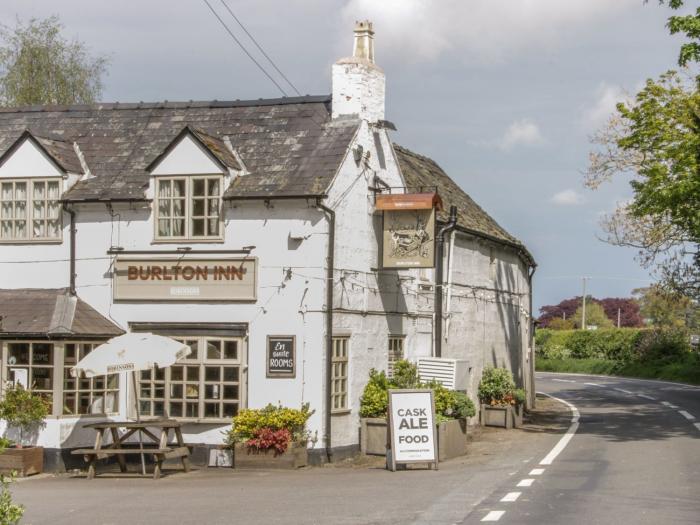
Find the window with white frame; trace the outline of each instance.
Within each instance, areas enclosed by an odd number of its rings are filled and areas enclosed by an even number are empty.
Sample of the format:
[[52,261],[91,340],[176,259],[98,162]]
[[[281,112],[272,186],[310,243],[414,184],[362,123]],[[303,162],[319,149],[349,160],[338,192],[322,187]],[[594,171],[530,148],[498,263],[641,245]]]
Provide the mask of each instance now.
[[388,360],[387,377],[392,378],[394,374],[394,366],[396,362],[402,360],[404,357],[404,343],[405,337],[393,335],[388,337]]
[[171,367],[141,372],[139,389],[140,411],[142,415],[197,419],[229,419],[237,414],[241,404],[242,340],[238,338],[202,337],[193,338],[176,338],[192,348],[192,353]]
[[345,336],[341,337],[333,337],[332,341],[331,400],[331,412],[340,412],[348,410],[348,355],[349,337]]
[[116,414],[119,409],[119,374],[112,374],[90,378],[76,378],[71,376],[70,370],[74,366],[98,345],[90,343],[65,343],[64,350],[63,395],[62,414],[66,415],[109,414]]
[[218,239],[222,238],[221,209],[221,196],[222,176],[189,176],[185,177],[156,177],[156,238],[161,240],[200,239]]
[[40,395],[50,402],[53,398],[54,374],[54,344],[45,342],[9,342],[7,346],[7,353],[8,381],[14,384],[18,384]]
[[52,179],[27,179],[3,180],[0,184],[0,241],[43,241],[60,240],[62,227],[60,202],[61,180],[53,177]]

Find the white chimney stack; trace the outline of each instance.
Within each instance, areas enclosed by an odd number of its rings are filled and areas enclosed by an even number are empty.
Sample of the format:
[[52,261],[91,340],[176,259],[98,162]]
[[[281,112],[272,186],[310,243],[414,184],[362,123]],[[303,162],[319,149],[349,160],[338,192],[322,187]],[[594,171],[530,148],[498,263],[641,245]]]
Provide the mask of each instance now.
[[362,21],[355,24],[354,35],[353,56],[338,60],[332,67],[332,117],[336,118],[342,116],[353,115],[370,122],[374,122],[384,119],[385,109],[385,77],[383,71],[374,63],[374,34],[371,21]]

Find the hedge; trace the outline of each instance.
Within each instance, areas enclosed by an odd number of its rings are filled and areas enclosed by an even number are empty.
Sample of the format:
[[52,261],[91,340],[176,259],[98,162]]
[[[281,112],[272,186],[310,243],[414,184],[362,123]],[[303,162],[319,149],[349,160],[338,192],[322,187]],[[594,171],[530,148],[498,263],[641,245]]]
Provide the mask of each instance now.
[[683,330],[661,330],[625,328],[582,330],[561,330],[541,329],[536,332],[535,343],[537,356],[545,359],[586,358],[596,358],[626,363],[641,360],[674,360],[690,351],[687,333]]

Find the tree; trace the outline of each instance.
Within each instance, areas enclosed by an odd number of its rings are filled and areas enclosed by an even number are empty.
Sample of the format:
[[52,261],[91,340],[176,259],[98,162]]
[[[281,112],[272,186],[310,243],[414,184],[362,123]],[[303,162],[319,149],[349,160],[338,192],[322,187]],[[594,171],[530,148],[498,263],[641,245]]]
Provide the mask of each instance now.
[[599,301],[604,310],[607,317],[617,326],[618,314],[618,310],[620,315],[620,327],[639,327],[643,326],[643,319],[640,313],[640,305],[634,298],[606,298]]
[[[540,316],[538,319],[540,326],[544,328],[548,328],[552,327],[551,324],[555,319],[568,319],[572,318],[577,309],[582,303],[582,297],[576,297],[564,300],[556,305],[545,305],[540,308]],[[592,298],[587,298],[588,302]],[[566,324],[562,326],[567,326]]]
[[651,287],[635,289],[632,293],[637,297],[640,304],[641,314],[648,324],[661,328],[681,328],[687,326],[696,326],[700,316],[697,305],[688,297],[667,290],[657,285]]
[[[670,70],[655,80],[648,79],[643,89],[632,99],[617,105],[617,111],[605,126],[593,136],[592,141],[596,149],[591,155],[585,183],[592,189],[620,174],[630,175],[634,198],[603,220],[602,225],[607,235],[604,240],[613,244],[638,248],[641,263],[647,267],[654,267],[661,282],[666,288],[691,297],[700,297],[700,182],[700,96],[697,78],[684,77]],[[667,25],[672,33],[683,33],[693,40],[680,48],[679,63],[683,66],[698,61],[700,54],[700,7],[694,15],[670,17]],[[683,6],[683,0],[671,0],[667,3],[675,10]]]
[[[613,327],[613,323],[607,316],[602,306],[597,302],[587,302],[586,307],[586,326],[589,327],[595,326],[598,328],[608,328]],[[582,320],[583,308],[581,305],[576,311],[572,319],[577,328],[582,328],[583,325]]]
[[102,77],[106,73],[107,59],[101,56],[91,57],[85,44],[76,40],[70,41],[61,35],[63,27],[57,15],[44,19],[31,19],[25,24],[18,20],[15,27],[0,26],[0,104],[7,106],[42,104],[58,104],[91,103],[101,96],[103,86]]

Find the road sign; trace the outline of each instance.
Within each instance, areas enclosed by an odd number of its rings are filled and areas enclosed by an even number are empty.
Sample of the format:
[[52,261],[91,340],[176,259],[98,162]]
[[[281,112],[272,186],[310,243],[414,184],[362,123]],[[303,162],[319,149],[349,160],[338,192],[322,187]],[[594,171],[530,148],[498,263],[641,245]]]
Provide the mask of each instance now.
[[395,472],[397,464],[421,463],[432,464],[437,469],[438,458],[433,391],[428,388],[418,390],[389,390],[389,424],[391,455],[390,469]]

